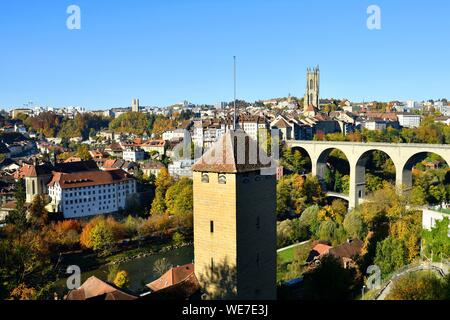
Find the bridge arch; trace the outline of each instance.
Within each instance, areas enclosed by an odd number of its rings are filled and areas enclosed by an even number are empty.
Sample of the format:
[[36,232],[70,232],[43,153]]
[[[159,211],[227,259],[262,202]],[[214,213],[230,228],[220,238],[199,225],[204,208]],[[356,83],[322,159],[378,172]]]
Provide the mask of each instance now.
[[398,174],[401,174],[401,181],[402,185],[397,187],[400,187],[406,191],[410,190],[413,186],[413,176],[412,172],[414,167],[432,155],[436,155],[445,162],[447,166],[450,166],[449,161],[445,159],[437,152],[431,152],[424,151],[418,152],[413,154],[412,156],[408,158]]
[[291,154],[294,158],[295,157],[296,153],[300,153],[301,158],[303,158],[302,165],[304,168],[304,172],[297,172],[300,174],[304,174],[311,173],[312,171],[312,163],[313,161],[310,152],[304,148],[300,146],[295,146],[290,149]]
[[367,183],[366,178],[366,170],[371,168],[367,166],[369,162],[373,158],[375,154],[385,155],[391,161],[394,166],[391,179],[388,179],[395,185],[398,164],[394,163],[395,156],[389,154],[386,150],[382,150],[377,148],[371,148],[360,155],[357,160],[354,168],[353,168],[356,181],[355,191],[358,202],[366,197],[367,193],[366,187]]
[[[337,185],[330,186],[330,181],[328,181],[327,173],[330,173],[330,169],[334,171],[335,176],[332,177],[332,184],[335,184],[336,173],[340,173],[339,174],[341,178],[345,175],[350,175],[350,163],[347,154],[342,150],[338,148],[333,147],[327,148],[322,151],[317,158],[316,163],[316,175],[321,183],[325,190],[337,193],[343,192],[343,190],[336,186]],[[336,190],[335,188],[336,188],[341,190]]]

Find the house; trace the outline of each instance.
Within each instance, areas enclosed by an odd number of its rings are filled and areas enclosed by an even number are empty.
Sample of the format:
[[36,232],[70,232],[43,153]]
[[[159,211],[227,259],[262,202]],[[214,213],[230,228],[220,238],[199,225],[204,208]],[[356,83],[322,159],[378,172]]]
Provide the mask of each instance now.
[[326,244],[320,243],[319,243],[315,245],[310,252],[306,261],[308,263],[309,263],[324,255],[329,253],[329,251],[332,247]]
[[284,117],[280,116],[278,116],[276,120],[271,123],[270,127],[279,131],[281,141],[282,140],[290,140],[294,138],[293,135],[293,129],[291,125]]
[[142,149],[146,152],[152,153],[155,152],[161,157],[162,156],[165,154],[166,145],[166,141],[164,140],[150,140],[142,144]]
[[122,158],[123,154],[123,150],[122,146],[118,143],[115,142],[113,143],[107,147],[105,149],[106,152],[111,155],[118,158]]
[[182,299],[188,299],[200,291],[200,285],[194,271],[194,264],[189,264],[172,268],[158,279],[146,285],[152,292],[150,296],[151,298]]
[[89,216],[115,213],[126,208],[127,202],[130,195],[136,193],[136,182],[133,177],[120,169],[119,170],[99,171],[88,171],[73,173],[65,173],[57,172],[53,173],[52,179],[48,185],[48,193],[51,199],[50,207],[52,212],[62,212],[65,219],[77,218],[81,218]]
[[363,241],[358,239],[353,240],[348,240],[347,243],[338,246],[330,249],[328,253],[339,259],[344,268],[354,267],[356,266],[355,259],[359,256],[364,245]]
[[131,161],[135,162],[137,161],[141,161],[145,159],[145,153],[143,149],[139,148],[129,148],[123,151],[123,160],[127,161]]
[[94,276],[92,276],[84,282],[80,288],[70,291],[65,298],[65,300],[136,300],[138,297],[124,291],[125,290],[120,289],[113,285],[103,281]]
[[310,252],[306,262],[310,264],[314,263],[318,260],[325,255],[330,254],[337,258],[341,263],[344,268],[354,267],[356,257],[360,254],[364,244],[360,239],[356,239],[354,240],[349,240],[345,243],[335,247],[332,247],[326,244],[322,243],[316,244]]
[[416,128],[420,126],[421,122],[421,116],[416,114],[410,113],[398,113],[397,115],[400,126],[408,128]]
[[16,201],[10,201],[3,203],[0,207],[0,224],[4,222],[5,222],[6,218],[9,214],[11,212],[15,210],[16,208]]
[[177,178],[182,177],[186,177],[191,178],[192,176],[192,165],[194,164],[194,160],[177,160],[170,164],[169,163],[168,170],[169,174],[172,176]]
[[160,162],[151,160],[141,165],[141,169],[144,175],[145,176],[150,177],[151,175],[158,176],[159,172],[166,167]]

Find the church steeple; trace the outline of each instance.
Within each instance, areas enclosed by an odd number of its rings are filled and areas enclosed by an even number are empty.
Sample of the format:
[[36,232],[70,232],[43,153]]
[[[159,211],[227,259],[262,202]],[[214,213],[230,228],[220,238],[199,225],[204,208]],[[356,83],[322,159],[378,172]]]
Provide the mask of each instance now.
[[306,90],[304,100],[304,110],[308,109],[311,106],[318,109],[320,108],[320,101],[319,103],[320,95],[320,70],[318,65],[312,69],[308,67],[307,69],[306,82]]

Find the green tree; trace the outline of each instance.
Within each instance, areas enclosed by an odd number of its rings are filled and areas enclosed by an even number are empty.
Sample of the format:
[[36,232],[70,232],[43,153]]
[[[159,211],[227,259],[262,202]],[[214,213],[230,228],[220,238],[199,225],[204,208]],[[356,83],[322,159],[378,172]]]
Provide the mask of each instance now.
[[435,222],[435,226],[430,231],[425,229],[422,233],[423,245],[425,252],[424,252],[427,256],[431,256],[431,252],[435,258],[439,258],[443,255],[448,257],[450,254],[450,237],[448,237],[449,231],[449,227],[450,219],[447,217],[442,220]]
[[384,240],[380,243],[378,243],[374,263],[382,269],[382,274],[385,276],[407,264],[407,259],[405,251],[405,247],[401,241],[391,236],[389,236]]
[[365,237],[366,232],[366,228],[360,211],[354,209],[348,214],[346,216],[343,223],[344,228],[348,236],[355,239],[364,239]]
[[99,252],[104,255],[109,254],[113,245],[115,241],[113,232],[105,220],[100,220],[92,229],[90,233],[90,241],[94,250]]

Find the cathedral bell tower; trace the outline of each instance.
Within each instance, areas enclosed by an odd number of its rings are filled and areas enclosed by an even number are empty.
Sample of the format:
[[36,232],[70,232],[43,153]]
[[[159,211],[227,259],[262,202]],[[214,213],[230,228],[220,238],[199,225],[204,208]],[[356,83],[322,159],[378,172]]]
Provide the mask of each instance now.
[[320,97],[319,86],[320,88],[320,73],[319,66],[312,69],[310,68],[307,69],[306,84],[306,90],[304,100],[304,110],[308,109],[311,105],[313,108],[319,109],[320,105],[319,101]]

